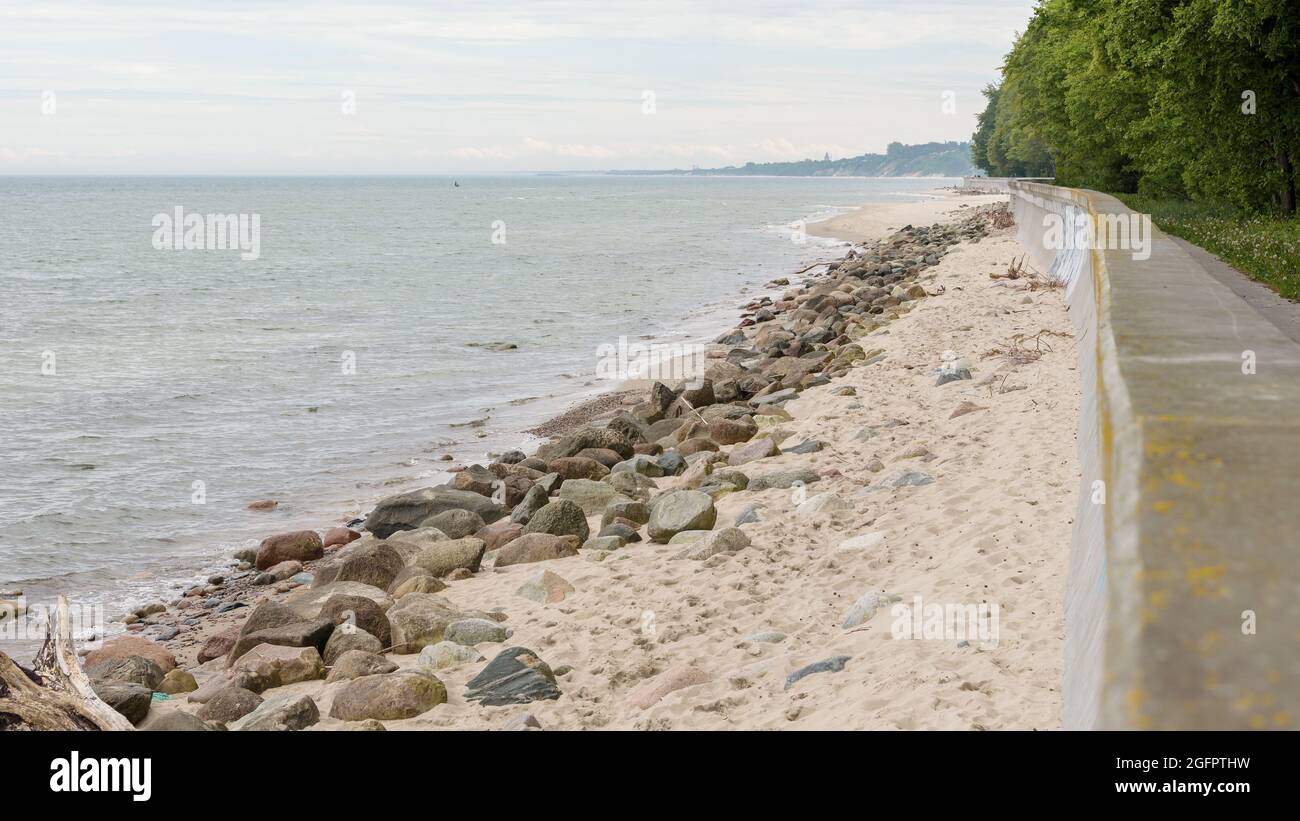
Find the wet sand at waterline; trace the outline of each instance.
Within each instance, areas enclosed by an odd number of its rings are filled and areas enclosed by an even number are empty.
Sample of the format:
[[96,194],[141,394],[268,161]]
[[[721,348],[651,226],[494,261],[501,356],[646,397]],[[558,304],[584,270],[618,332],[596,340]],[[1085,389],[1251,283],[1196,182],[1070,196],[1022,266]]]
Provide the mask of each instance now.
[[[792,418],[777,425],[785,447],[811,439],[822,443],[818,452],[785,453],[740,467],[750,478],[802,468],[820,475],[804,487],[735,492],[717,498],[717,528],[727,527],[752,505],[759,521],[742,527],[750,546],[699,561],[681,557],[683,545],[639,542],[602,555],[594,553],[494,569],[486,559],[479,573],[453,582],[439,594],[462,610],[505,612],[509,639],[475,648],[489,661],[505,647],[528,647],[559,673],[560,699],[491,708],[465,700],[466,683],[483,669],[484,661],[438,670],[448,701],[414,718],[384,722],[390,729],[499,728],[528,713],[545,729],[620,728],[655,729],[1052,729],[1060,726],[1064,578],[1078,477],[1074,442],[1079,398],[1073,340],[1061,292],[1022,280],[995,279],[1021,251],[1006,227],[976,242],[959,243],[917,279],[928,294],[895,320],[858,340],[873,355],[824,386],[809,387],[784,406]],[[899,606],[927,605],[996,606],[995,634],[904,639]],[[838,231],[922,225],[983,199],[951,196],[916,206],[868,208],[840,218]],[[240,624],[248,609],[211,617],[174,650],[201,683],[225,669],[222,659],[195,668],[196,639]],[[266,692],[264,698],[309,694],[320,708],[319,730],[346,726],[328,713],[341,685],[310,680]],[[544,569],[574,587],[561,601],[545,604],[521,597],[515,591]],[[973,378],[936,386],[935,372],[950,352],[967,360]],[[807,514],[797,505],[827,492],[848,503],[844,510]],[[866,593],[878,593],[878,612],[845,629],[846,615]],[[183,696],[156,705],[149,721],[174,709],[196,710]],[[791,673],[824,660],[828,667],[786,685]],[[417,655],[388,655],[403,670],[417,667]],[[684,477],[656,478],[659,493],[682,485]],[[912,475],[932,481],[895,487],[889,478]]]

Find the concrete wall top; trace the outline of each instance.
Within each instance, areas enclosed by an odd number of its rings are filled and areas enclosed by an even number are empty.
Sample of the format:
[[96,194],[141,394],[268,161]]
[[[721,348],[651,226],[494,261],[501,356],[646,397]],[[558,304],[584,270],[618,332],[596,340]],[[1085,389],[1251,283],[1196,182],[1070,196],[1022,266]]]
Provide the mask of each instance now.
[[[1044,214],[1043,225],[1019,226],[1021,240],[1035,258],[1058,254],[1048,214],[1078,208],[1093,225],[1090,280],[1075,286],[1091,289],[1092,312],[1079,355],[1094,358],[1082,372],[1084,393],[1095,401],[1095,431],[1081,429],[1080,442],[1095,441],[1095,467],[1105,484],[1104,506],[1094,533],[1075,531],[1076,551],[1093,538],[1104,544],[1104,582],[1081,593],[1105,602],[1085,602],[1079,610],[1103,614],[1095,661],[1098,686],[1095,727],[1120,728],[1300,729],[1300,347],[1223,285],[1176,243],[1113,197],[1091,191],[1016,181],[1009,188],[1029,213]],[[1122,247],[1114,230],[1122,224],[1149,232],[1147,248]]]

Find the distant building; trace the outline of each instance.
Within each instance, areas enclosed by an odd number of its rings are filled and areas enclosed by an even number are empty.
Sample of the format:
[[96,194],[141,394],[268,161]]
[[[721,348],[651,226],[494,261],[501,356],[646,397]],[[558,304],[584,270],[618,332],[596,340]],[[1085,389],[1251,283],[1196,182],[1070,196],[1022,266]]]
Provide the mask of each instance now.
[[828,162],[831,161],[831,156],[830,158],[829,152],[826,152],[824,156],[824,161]]

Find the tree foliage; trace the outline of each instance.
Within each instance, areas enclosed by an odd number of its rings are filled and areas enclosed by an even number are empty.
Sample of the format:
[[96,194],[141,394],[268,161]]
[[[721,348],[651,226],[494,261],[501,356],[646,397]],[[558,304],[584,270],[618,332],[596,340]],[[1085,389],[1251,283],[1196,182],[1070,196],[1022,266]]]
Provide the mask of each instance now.
[[1003,61],[1001,84],[985,89],[988,102],[972,141],[973,162],[994,176],[1040,176],[1052,169],[1060,184],[1114,191],[1216,201],[1246,209],[1294,212],[1297,166],[1300,162],[1300,4],[1294,0],[1041,0],[1027,28]]

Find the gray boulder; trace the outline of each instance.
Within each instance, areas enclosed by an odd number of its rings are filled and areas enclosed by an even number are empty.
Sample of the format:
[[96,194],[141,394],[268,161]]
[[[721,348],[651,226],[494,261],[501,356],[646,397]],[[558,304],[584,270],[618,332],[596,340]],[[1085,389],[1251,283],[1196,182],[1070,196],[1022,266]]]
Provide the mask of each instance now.
[[148,714],[152,701],[152,690],[147,686],[130,682],[97,682],[92,680],[91,686],[98,697],[133,724],[139,724]]
[[710,530],[716,522],[717,512],[712,499],[708,494],[698,491],[685,490],[666,493],[655,499],[652,505],[648,526],[648,533],[651,540],[657,542],[667,542],[677,533],[690,530]]
[[163,670],[153,661],[141,656],[125,656],[105,660],[86,669],[86,674],[93,681],[107,683],[122,683],[136,684],[149,688],[151,692],[157,690],[164,678]]
[[482,558],[486,550],[486,543],[482,540],[472,536],[455,540],[436,543],[422,550],[412,559],[411,564],[427,571],[436,577],[443,577],[455,570],[463,568],[473,572],[478,572]]
[[263,699],[251,691],[237,686],[228,686],[218,692],[197,711],[197,717],[205,721],[216,721],[224,723],[230,723],[252,712],[263,703]]
[[559,536],[571,535],[577,537],[580,544],[589,537],[589,528],[584,511],[577,503],[564,499],[559,499],[548,504],[533,514],[529,522],[524,529],[524,535],[532,533],[544,533]]
[[393,651],[400,653],[416,653],[426,646],[443,640],[447,625],[461,618],[462,614],[449,600],[435,594],[411,593],[399,600],[387,613],[391,628]]
[[330,711],[332,717],[346,721],[360,721],[371,719],[382,721],[413,718],[446,701],[446,689],[441,680],[430,674],[417,671],[400,671],[386,674],[366,676],[349,681],[336,693]]
[[241,731],[298,731],[317,723],[320,718],[318,707],[308,695],[282,697],[266,701],[230,728]]
[[392,672],[398,669],[397,665],[383,656],[376,653],[359,650],[350,650],[337,657],[326,678],[327,683],[349,680],[366,676]]
[[484,527],[485,523],[481,516],[473,511],[460,509],[442,511],[421,523],[420,528],[434,527],[446,534],[449,539],[453,540],[472,535]]
[[365,529],[380,538],[386,538],[399,531],[413,529],[432,516],[447,510],[462,509],[471,511],[479,515],[485,523],[491,523],[507,514],[505,507],[495,503],[488,497],[470,491],[460,490],[443,486],[418,490],[392,496],[380,501],[367,517],[364,525]]

